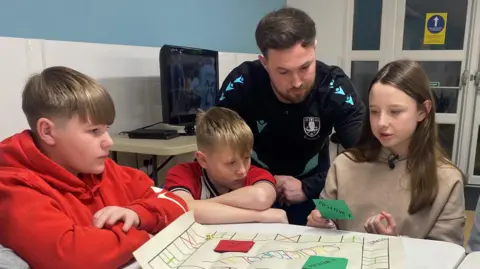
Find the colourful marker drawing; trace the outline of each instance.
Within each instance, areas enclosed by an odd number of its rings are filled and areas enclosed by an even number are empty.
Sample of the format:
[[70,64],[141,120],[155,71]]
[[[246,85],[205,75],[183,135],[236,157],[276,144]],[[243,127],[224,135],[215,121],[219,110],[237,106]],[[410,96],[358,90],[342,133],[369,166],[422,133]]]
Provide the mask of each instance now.
[[212,240],[213,239],[213,235],[211,234],[207,234],[206,236],[206,240]]
[[[191,215],[188,220],[180,224],[183,228],[169,234],[160,232],[156,236],[157,242],[143,253],[136,256],[137,261],[146,268],[159,269],[172,269],[193,268],[197,269],[256,268],[273,268],[277,265],[286,263],[294,265],[298,268],[308,259],[313,256],[333,257],[348,259],[348,266],[353,268],[372,269],[388,268],[393,269],[404,268],[404,249],[400,239],[383,237],[354,235],[355,234],[335,235],[296,234],[233,232],[221,232],[210,230],[195,222]],[[236,253],[220,254],[213,251],[220,240],[248,240],[256,242],[254,246],[248,253]]]

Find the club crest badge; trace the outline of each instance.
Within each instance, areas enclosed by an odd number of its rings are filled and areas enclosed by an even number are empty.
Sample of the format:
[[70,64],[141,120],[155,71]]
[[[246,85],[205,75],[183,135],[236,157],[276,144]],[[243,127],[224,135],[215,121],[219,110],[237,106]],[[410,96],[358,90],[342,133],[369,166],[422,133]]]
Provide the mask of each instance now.
[[320,128],[320,118],[318,117],[304,117],[303,120],[303,127],[305,134],[309,137],[314,137],[318,135]]

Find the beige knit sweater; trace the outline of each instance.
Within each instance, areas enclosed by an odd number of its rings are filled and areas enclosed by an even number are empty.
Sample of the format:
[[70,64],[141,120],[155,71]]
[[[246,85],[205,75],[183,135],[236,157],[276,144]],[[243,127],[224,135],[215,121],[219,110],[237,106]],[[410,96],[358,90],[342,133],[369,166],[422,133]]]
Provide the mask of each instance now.
[[456,168],[443,164],[438,167],[439,187],[437,197],[432,206],[424,209],[412,215],[408,214],[408,209],[410,201],[410,193],[409,189],[410,181],[409,174],[406,170],[406,160],[396,162],[394,170],[389,168],[385,158],[388,153],[384,151],[379,161],[370,163],[357,163],[349,159],[345,153],[339,155],[332,164],[328,174],[325,187],[320,195],[320,199],[333,199],[344,200],[351,210],[353,216],[353,220],[337,220],[338,230],[365,232],[364,223],[370,217],[379,213],[383,210],[393,215],[397,225],[397,232],[401,235],[416,238],[422,238],[445,241],[463,245],[463,235],[465,223],[465,212],[464,187],[462,175]]

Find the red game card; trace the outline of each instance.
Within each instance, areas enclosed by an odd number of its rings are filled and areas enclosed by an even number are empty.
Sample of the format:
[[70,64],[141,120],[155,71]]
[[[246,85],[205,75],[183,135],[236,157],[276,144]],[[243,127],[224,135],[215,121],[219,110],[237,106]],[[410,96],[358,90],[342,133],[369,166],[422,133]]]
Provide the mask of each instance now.
[[254,243],[253,241],[248,241],[228,240],[221,240],[217,246],[213,251],[221,253],[226,252],[241,252],[245,253],[247,252],[253,247]]

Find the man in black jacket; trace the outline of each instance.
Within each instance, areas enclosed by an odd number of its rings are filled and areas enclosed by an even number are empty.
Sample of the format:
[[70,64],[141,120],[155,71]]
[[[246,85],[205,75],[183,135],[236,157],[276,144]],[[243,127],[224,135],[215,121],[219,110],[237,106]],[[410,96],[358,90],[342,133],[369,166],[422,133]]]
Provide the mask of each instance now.
[[278,199],[281,208],[285,209],[291,224],[305,225],[309,213],[314,207],[312,199],[317,199],[324,186],[327,172],[330,166],[329,149],[329,137],[334,128],[342,147],[349,148],[355,144],[359,135],[365,112],[365,107],[349,79],[339,67],[329,66],[315,59],[316,35],[315,22],[304,12],[294,8],[284,8],[268,14],[259,22],[255,34],[257,44],[262,54],[257,61],[245,62],[232,70],[222,84],[217,105],[229,108],[238,112],[249,125],[254,134],[254,150],[251,157],[253,164],[267,169],[276,176]]

